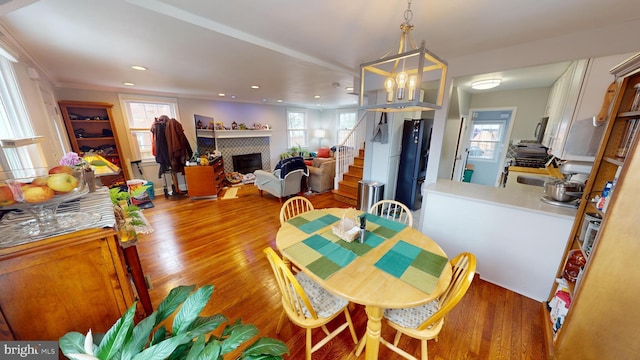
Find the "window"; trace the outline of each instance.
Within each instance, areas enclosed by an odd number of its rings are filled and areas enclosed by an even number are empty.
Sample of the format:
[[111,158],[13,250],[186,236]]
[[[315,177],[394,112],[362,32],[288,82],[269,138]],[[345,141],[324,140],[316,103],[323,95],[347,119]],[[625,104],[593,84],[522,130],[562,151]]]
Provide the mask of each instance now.
[[307,127],[306,112],[302,110],[287,109],[287,119],[288,141],[288,147],[300,146],[306,149],[307,145]]
[[130,134],[130,142],[132,151],[134,155],[138,160],[147,161],[156,161],[152,152],[152,135],[150,130],[156,118],[162,115],[166,115],[172,118],[177,118],[178,108],[176,99],[130,95],[120,95],[120,101],[125,114]]
[[480,160],[496,160],[497,150],[498,145],[501,143],[502,135],[504,130],[505,122],[474,122],[472,126],[472,131],[468,157]]
[[354,109],[349,111],[341,111],[338,113],[337,140],[337,144],[342,144],[344,140],[345,140],[347,136],[356,125],[356,119],[357,113]]
[[2,141],[0,147],[0,171],[13,171],[14,178],[33,176],[32,169],[46,167],[42,150],[34,133],[31,121],[28,115],[12,64],[6,57],[0,55],[0,137]]

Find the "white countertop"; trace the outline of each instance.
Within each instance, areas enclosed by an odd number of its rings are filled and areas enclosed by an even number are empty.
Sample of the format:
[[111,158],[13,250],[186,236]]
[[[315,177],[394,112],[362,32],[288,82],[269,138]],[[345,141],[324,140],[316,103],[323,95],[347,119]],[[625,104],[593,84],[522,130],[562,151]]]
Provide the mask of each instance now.
[[578,209],[547,204],[539,199],[544,195],[544,188],[539,186],[526,185],[522,184],[508,184],[506,188],[498,187],[493,187],[463,182],[439,179],[436,183],[433,183],[426,186],[425,191],[435,193],[443,194],[456,197],[510,207],[522,210],[531,211],[551,216],[561,217],[569,219],[574,219]]

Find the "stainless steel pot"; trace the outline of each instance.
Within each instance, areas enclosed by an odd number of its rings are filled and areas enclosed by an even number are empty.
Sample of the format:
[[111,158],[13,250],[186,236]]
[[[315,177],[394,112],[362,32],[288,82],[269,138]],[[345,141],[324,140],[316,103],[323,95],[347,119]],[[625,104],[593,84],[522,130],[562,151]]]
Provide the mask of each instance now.
[[562,180],[553,180],[545,182],[545,194],[554,200],[562,202],[567,202],[572,201],[581,197],[584,189],[584,184],[579,182]]

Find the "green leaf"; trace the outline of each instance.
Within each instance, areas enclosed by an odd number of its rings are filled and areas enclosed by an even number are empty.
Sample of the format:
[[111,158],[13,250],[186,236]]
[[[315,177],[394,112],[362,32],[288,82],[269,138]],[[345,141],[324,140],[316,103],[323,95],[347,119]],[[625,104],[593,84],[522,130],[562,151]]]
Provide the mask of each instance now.
[[58,343],[61,350],[68,358],[70,354],[81,354],[85,353],[84,348],[84,342],[85,336],[78,332],[69,332],[59,339]]
[[151,345],[156,344],[162,341],[166,338],[167,334],[166,329],[164,326],[161,326],[161,327],[157,329],[152,338]]
[[132,360],[147,360],[164,359],[168,357],[176,348],[178,346],[191,340],[185,334],[181,334],[174,337],[169,338],[165,340],[146,349],[140,353],[134,356]]
[[149,337],[154,327],[157,312],[153,312],[151,315],[142,320],[134,327],[131,335],[124,344],[120,360],[129,360],[143,349],[145,344],[149,341]]
[[183,303],[187,298],[189,294],[195,287],[195,285],[191,285],[189,286],[180,286],[172,289],[165,299],[160,303],[157,310],[158,314],[156,318],[156,325],[163,321],[177,309],[179,305]]
[[252,356],[261,355],[265,355],[280,356],[284,354],[289,354],[289,350],[285,343],[279,340],[270,338],[262,337],[248,347],[243,351],[243,355]]
[[222,354],[225,354],[236,349],[243,343],[247,341],[259,333],[259,331],[255,325],[249,324],[239,325],[235,326],[228,339],[226,339],[222,345]]
[[212,285],[205,285],[189,296],[180,309],[174,319],[173,326],[173,334],[179,334],[185,332],[203,309],[209,300],[212,294],[214,289]]
[[217,341],[213,341],[208,343],[198,357],[197,360],[213,360],[218,359],[221,355],[221,347],[219,342]]
[[197,360],[199,355],[203,350],[205,346],[205,336],[199,336],[196,340],[192,345],[189,352],[185,358],[185,360]]
[[199,336],[204,335],[214,330],[223,323],[227,321],[227,319],[224,315],[218,314],[213,316],[203,317],[198,317],[193,321],[188,330],[189,334],[194,338]]
[[133,320],[136,307],[136,303],[134,303],[118,321],[109,329],[100,343],[96,355],[100,360],[108,360],[120,349],[126,338],[126,336],[133,324]]

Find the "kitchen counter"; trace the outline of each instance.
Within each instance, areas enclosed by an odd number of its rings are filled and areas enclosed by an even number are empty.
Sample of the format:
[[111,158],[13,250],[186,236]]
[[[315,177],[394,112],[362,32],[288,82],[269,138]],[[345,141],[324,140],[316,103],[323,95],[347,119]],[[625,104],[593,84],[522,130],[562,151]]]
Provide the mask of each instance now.
[[478,259],[477,272],[485,280],[538,301],[546,300],[563,255],[576,213],[576,209],[550,205],[539,200],[543,193],[543,187],[515,183],[502,188],[439,179],[437,183],[427,185],[424,190],[421,224],[421,230],[439,244],[450,258],[464,251],[474,253]]
[[515,181],[516,176],[513,173],[513,181],[509,180],[506,188],[488,186],[469,183],[445,180],[440,180],[436,183],[430,184],[425,188],[426,192],[432,192],[445,194],[456,197],[467,199],[471,201],[477,201],[534,212],[550,216],[554,216],[571,220],[575,218],[578,209],[551,205],[539,200],[544,194],[544,187],[520,184]]

